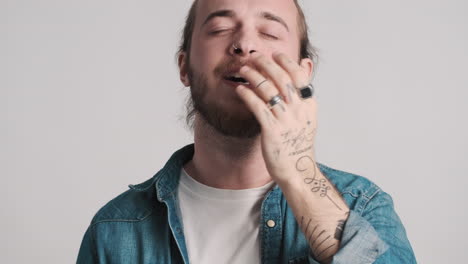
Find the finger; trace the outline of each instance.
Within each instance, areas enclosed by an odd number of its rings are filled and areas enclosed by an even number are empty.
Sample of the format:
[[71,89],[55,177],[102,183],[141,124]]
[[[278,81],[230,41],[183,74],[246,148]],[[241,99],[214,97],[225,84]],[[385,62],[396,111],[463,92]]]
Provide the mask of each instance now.
[[[286,116],[285,114],[287,111],[287,104],[283,101],[285,100],[282,100],[272,106],[269,106],[270,110],[279,120],[283,120]],[[268,106],[268,103],[267,104]]]
[[262,128],[269,127],[276,124],[277,120],[273,113],[269,110],[264,101],[257,96],[252,90],[248,88],[243,85],[239,85],[236,89],[237,93],[241,99],[247,106],[247,107],[254,115]]
[[311,77],[312,68],[313,66],[311,61],[302,60],[300,65],[298,64],[283,53],[277,53],[273,55],[274,60],[284,69],[288,72],[291,77],[294,84],[294,94],[296,94],[298,98],[302,97],[298,89],[302,88],[306,86],[310,83]]
[[256,70],[248,66],[243,66],[240,70],[240,74],[250,83],[253,88],[250,90],[259,96],[262,99],[264,104],[266,103],[268,104],[275,96],[280,95],[282,98],[282,100],[270,110],[279,118],[282,119],[284,114],[287,112],[287,104],[284,103],[284,100],[281,94],[276,87],[274,83],[267,79],[260,73]]
[[278,89],[275,86],[270,80],[255,69],[249,66],[245,65],[240,70],[240,75],[246,79],[250,84],[254,92],[258,94],[258,96],[266,102],[271,98],[279,93]]
[[309,84],[309,75],[307,71],[296,62],[294,61],[285,54],[283,53],[275,53],[274,55],[273,53],[273,58],[278,64],[281,67],[288,73],[292,80],[294,85],[299,88],[299,87],[303,87]]
[[273,60],[261,54],[258,53],[252,56],[251,63],[262,73],[266,75],[269,79],[273,81],[278,88],[279,91],[285,100],[286,103],[291,103],[291,97],[293,94],[294,89],[292,81],[288,73]]

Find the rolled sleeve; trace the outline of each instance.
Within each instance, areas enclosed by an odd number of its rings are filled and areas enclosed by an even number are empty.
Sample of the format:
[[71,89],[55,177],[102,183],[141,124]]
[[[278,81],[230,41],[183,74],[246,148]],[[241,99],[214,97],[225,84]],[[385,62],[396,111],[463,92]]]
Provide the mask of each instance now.
[[[377,264],[402,263],[409,264],[416,263],[414,254],[406,235],[406,232],[399,218],[394,209],[391,197],[386,193],[379,190],[366,204],[365,208],[359,212],[352,209],[344,227],[339,251],[333,257],[332,264],[359,264],[372,263]],[[310,254],[309,259],[309,263],[314,264],[320,264]]]

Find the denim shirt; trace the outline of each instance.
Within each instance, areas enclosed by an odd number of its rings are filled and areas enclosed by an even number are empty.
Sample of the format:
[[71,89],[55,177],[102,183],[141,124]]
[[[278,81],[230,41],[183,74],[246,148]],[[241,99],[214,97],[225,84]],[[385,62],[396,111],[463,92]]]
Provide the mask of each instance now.
[[[194,150],[193,143],[175,152],[163,168],[152,178],[138,185],[129,185],[130,189],[113,199],[97,212],[84,236],[77,260],[78,264],[105,263],[119,264],[126,263],[189,263],[183,228],[178,205],[177,188],[182,166],[192,158]],[[340,248],[333,258],[333,264],[394,263],[403,264],[416,263],[415,257],[403,226],[394,209],[391,197],[370,181],[362,177],[330,168],[322,164],[318,164],[320,170],[329,180],[333,182],[342,195],[350,209],[350,214],[343,230]],[[265,264],[286,263],[318,263],[313,257],[307,241],[296,220],[280,188],[276,186],[266,194],[261,206],[260,237],[261,262]],[[276,223],[272,228],[266,224],[269,219]]]

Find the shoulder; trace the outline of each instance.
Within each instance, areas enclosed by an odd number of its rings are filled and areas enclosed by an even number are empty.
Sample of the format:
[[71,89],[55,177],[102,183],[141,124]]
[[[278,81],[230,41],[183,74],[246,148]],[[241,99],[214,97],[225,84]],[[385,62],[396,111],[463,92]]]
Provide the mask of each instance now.
[[129,185],[130,189],[122,193],[104,205],[95,215],[90,224],[95,224],[103,222],[110,222],[119,221],[132,222],[141,221],[150,216],[157,206],[157,200],[156,191],[154,184],[156,180],[156,176],[140,184],[136,185]]
[[192,158],[194,151],[194,145],[190,144],[178,150],[171,156],[162,169],[157,172],[153,177],[137,185],[129,185],[130,189],[117,196],[101,208],[94,217],[91,224],[103,222],[114,222],[118,221],[127,222],[134,222],[141,221],[145,219],[157,210],[162,208],[162,201],[174,192],[178,183],[178,176],[182,167],[188,160]]

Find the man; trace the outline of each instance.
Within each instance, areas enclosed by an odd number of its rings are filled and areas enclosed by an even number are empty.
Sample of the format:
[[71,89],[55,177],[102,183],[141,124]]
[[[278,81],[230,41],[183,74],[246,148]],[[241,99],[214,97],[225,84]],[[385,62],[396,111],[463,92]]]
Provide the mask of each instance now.
[[315,161],[314,138],[316,131],[316,103],[310,83],[314,64],[313,51],[310,47],[303,13],[295,0],[196,0],[187,19],[178,61],[182,83],[191,89],[192,101],[189,117],[193,117],[194,143],[174,153],[165,166],[151,179],[130,189],[110,202],[97,213],[85,235],[78,258],[78,263],[341,263],[415,263],[415,258],[403,227],[393,208],[391,197],[364,178],[324,166]]

